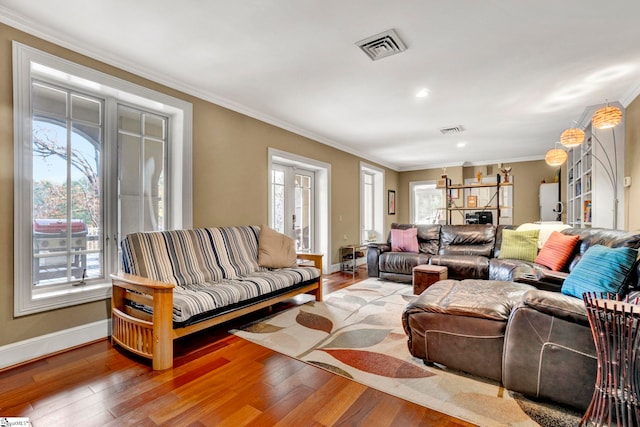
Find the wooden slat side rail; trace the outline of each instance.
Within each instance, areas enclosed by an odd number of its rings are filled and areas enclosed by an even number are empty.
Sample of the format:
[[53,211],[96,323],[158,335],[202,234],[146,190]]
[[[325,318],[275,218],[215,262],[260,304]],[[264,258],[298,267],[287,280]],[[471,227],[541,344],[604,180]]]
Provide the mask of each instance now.
[[[175,285],[124,273],[112,274],[112,319],[114,323],[112,340],[130,351],[152,359],[153,370],[163,370],[173,367],[173,336],[172,331],[173,289]],[[140,293],[142,296],[134,298],[144,303],[148,303],[146,296],[151,296],[153,313],[150,328],[148,321],[125,314],[125,311],[134,312],[126,309],[126,298],[131,295],[131,291]],[[148,318],[148,314],[142,317]]]
[[153,359],[153,325],[151,322],[140,320],[134,317],[130,316],[116,308],[112,308],[112,341],[134,353],[147,358]]

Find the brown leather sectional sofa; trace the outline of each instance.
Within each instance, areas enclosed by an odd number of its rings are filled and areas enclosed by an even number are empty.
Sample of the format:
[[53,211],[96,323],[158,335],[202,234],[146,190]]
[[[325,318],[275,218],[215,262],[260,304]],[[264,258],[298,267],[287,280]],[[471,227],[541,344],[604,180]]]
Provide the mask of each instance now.
[[[462,225],[458,226],[418,225],[418,232],[421,254],[392,253],[388,244],[370,245],[367,257],[369,276],[411,283],[412,266],[422,263],[448,265],[451,279],[462,280],[476,299],[465,307],[464,302],[453,309],[437,305],[468,291],[454,281],[442,282],[442,292],[449,292],[447,298],[435,298],[425,293],[406,307],[403,317],[411,353],[428,363],[435,362],[461,370],[501,381],[506,388],[538,399],[554,401],[585,410],[589,404],[595,384],[597,358],[583,300],[560,293],[563,278],[573,269],[587,249],[593,245],[640,247],[640,233],[615,230],[567,228],[561,233],[580,236],[574,252],[560,274],[552,272],[545,267],[524,261],[497,258],[500,248],[502,227],[487,225]],[[475,312],[482,297],[477,291],[484,288],[492,291],[493,295],[487,295],[488,303],[500,306],[498,320]],[[495,290],[503,281],[532,285],[534,287],[521,286],[504,301]],[[637,262],[627,280],[629,293],[640,294],[639,267]],[[487,351],[481,349],[489,337],[493,342]],[[409,224],[393,224],[394,228],[409,228]]]
[[420,264],[446,265],[448,269],[448,277],[455,279],[475,278],[484,279],[489,278],[489,259],[493,257],[496,252],[496,236],[500,242],[500,233],[502,227],[497,228],[489,224],[475,225],[423,225],[399,224],[393,223],[391,229],[405,229],[416,227],[420,253],[392,252],[390,239],[387,243],[375,244],[369,244],[367,259],[368,276],[400,282],[411,283],[413,267]]

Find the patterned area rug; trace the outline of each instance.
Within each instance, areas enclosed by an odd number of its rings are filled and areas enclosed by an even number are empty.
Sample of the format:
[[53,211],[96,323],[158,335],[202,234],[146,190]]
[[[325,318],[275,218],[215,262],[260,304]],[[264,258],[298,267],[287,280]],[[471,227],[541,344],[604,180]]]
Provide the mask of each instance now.
[[482,426],[576,426],[580,420],[579,414],[562,408],[533,402],[516,393],[511,393],[495,382],[447,370],[441,366],[428,367],[409,353],[401,319],[402,309],[414,298],[411,286],[372,279],[368,279],[327,296],[324,302],[309,302],[231,332],[247,340],[354,380],[368,386],[418,404]]

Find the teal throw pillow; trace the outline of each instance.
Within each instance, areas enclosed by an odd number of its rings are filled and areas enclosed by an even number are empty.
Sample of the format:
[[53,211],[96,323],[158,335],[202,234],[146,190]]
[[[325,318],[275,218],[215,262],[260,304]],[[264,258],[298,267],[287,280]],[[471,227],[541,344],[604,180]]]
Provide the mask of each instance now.
[[538,243],[539,229],[519,231],[504,229],[502,232],[502,241],[498,258],[503,259],[513,259],[534,262],[538,253]]
[[563,294],[581,298],[585,292],[602,293],[611,293],[620,294],[624,292],[625,281],[633,266],[638,254],[636,249],[626,247],[612,248],[600,245],[594,245],[588,249],[563,283],[561,290]]

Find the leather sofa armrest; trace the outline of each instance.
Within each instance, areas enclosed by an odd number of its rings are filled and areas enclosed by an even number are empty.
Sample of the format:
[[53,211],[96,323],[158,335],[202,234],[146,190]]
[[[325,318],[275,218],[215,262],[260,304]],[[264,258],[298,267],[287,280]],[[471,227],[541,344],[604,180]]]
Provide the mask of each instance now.
[[367,271],[368,277],[379,277],[379,258],[380,254],[386,252],[391,251],[391,245],[388,243],[369,243],[367,253]]
[[371,249],[371,248],[376,249],[381,253],[391,251],[391,247],[390,243],[382,242],[384,243],[368,243],[368,248]]
[[568,275],[568,273],[555,271],[528,265],[522,265],[515,268],[512,273],[512,280],[516,282],[529,284],[538,288],[538,289],[557,292],[560,292],[564,281]]
[[547,314],[554,317],[583,325],[589,325],[589,323],[584,302],[580,299],[557,292],[540,290],[531,290],[524,294],[522,303],[531,308],[542,313]]
[[548,283],[553,283],[557,284],[562,285],[565,279],[568,277],[569,273],[551,270],[539,270],[540,279]]

